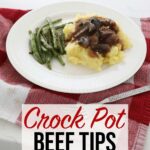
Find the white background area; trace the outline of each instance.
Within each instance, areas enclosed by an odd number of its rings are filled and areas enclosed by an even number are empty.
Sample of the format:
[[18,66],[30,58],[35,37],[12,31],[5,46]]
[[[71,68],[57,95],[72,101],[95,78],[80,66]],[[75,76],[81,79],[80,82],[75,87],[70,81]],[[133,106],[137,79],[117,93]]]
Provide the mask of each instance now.
[[[150,0],[91,0],[99,3],[108,7],[110,7],[124,14],[129,16],[138,18],[141,17],[150,17]],[[0,150],[21,150],[21,144],[20,146],[21,140],[21,128],[17,126],[6,121],[0,119]],[[58,1],[64,1],[62,0],[0,0],[0,7],[16,8],[23,9],[31,9],[38,8],[47,4],[52,3]],[[150,148],[150,126],[149,129],[146,139],[144,150],[149,150]],[[88,0],[82,0],[85,1],[90,1]]]

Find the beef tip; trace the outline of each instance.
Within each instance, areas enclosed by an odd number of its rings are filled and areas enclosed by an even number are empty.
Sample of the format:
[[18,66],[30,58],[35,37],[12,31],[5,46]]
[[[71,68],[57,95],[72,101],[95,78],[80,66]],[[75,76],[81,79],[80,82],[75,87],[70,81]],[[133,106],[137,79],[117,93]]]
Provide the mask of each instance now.
[[109,29],[101,30],[100,28],[100,39],[105,39],[109,36],[115,33],[115,32]]
[[76,34],[74,36],[75,39],[81,37],[84,33],[88,31],[88,26],[85,26],[84,28],[78,31],[76,31]]
[[105,43],[109,44],[110,45],[117,44],[119,41],[119,39],[117,35],[115,34],[111,34],[113,35],[108,36],[105,41]]
[[90,22],[89,23],[88,25],[89,31],[90,36],[92,34],[96,31],[96,26]]
[[92,46],[93,45],[94,46],[98,44],[99,42],[99,36],[100,36],[98,32],[96,32],[96,33],[89,37],[90,41],[90,45]]
[[86,24],[86,20],[78,20],[76,23],[76,31],[78,31],[84,28],[85,24]]
[[91,21],[91,23],[95,25],[96,28],[99,28],[101,25],[100,19],[99,21],[97,18],[92,18]]
[[99,44],[95,44],[97,45],[91,45],[91,49],[95,52],[98,52],[99,48]]
[[109,30],[111,28],[108,26],[101,26],[99,30],[104,31],[105,30]]
[[119,32],[119,28],[116,26],[112,26],[112,30],[116,31],[114,32],[117,33]]
[[111,47],[107,44],[99,44],[99,47],[98,52],[103,54],[107,54],[105,53],[109,52],[110,48]]
[[92,50],[91,49],[88,53],[90,57],[98,57],[98,53]]
[[106,18],[102,18],[100,19],[102,24],[102,25],[107,26],[112,26],[110,25],[116,23],[110,19]]
[[95,16],[88,19],[81,19],[76,22],[76,29],[72,36],[72,40],[76,40],[79,44],[80,45],[86,48],[88,48],[87,47],[91,49],[90,54],[90,56],[96,57],[97,55],[98,57],[98,53],[103,55],[104,56],[110,51],[111,47],[112,46],[120,42],[119,38],[117,34],[117,33],[119,30],[117,25],[113,20]]
[[76,31],[77,31],[81,30],[84,26],[83,22],[79,21],[77,22],[76,23]]
[[113,20],[109,19],[109,25],[112,26],[116,26],[116,24]]
[[96,30],[96,28],[94,24],[93,24],[88,20],[85,21],[85,19],[82,23],[81,21],[76,22],[76,32],[78,32],[86,27],[87,29],[88,27],[88,32],[87,33],[91,34],[95,32]]
[[87,37],[80,37],[80,39],[78,41],[79,44],[84,47],[88,47],[90,43],[89,40],[89,38]]
[[114,32],[115,31],[116,34],[119,30],[119,29],[115,22],[113,20],[110,25],[110,30],[111,28]]
[[113,20],[109,19],[101,19],[101,22],[103,26],[105,26],[109,27],[109,28],[117,33],[119,29],[118,28],[116,24]]
[[78,26],[80,29],[84,27],[84,23],[82,22],[81,21],[78,25]]
[[109,44],[97,44],[99,45],[92,46],[92,50],[99,53],[103,55],[107,54],[109,52],[110,48]]
[[110,20],[105,18],[101,18],[100,20],[102,25],[105,26],[109,26],[110,24]]

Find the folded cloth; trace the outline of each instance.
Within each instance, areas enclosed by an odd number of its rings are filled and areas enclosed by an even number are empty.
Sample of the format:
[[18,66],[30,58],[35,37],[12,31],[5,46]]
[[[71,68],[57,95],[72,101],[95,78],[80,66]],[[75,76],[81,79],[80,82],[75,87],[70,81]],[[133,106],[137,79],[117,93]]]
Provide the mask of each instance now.
[[[100,92],[91,93],[87,94],[71,94],[61,93],[45,89],[31,83],[25,79],[19,74],[15,70],[10,63],[7,56],[5,44],[7,35],[12,25],[22,16],[29,11],[10,9],[0,8],[0,117],[13,123],[20,124],[21,126],[21,105],[24,104],[76,104],[77,102],[84,103],[89,103],[98,102],[110,96],[118,94],[123,92],[150,84],[150,75],[149,77],[150,71],[150,19],[146,18],[147,19],[139,19],[138,22],[140,24],[146,39],[147,45],[147,56],[145,62],[141,68],[134,76],[124,83],[111,89]],[[144,142],[146,135],[147,128],[149,124],[150,120],[150,91],[133,97],[127,98],[115,103],[116,104],[129,104],[129,150],[142,150],[143,148]]]

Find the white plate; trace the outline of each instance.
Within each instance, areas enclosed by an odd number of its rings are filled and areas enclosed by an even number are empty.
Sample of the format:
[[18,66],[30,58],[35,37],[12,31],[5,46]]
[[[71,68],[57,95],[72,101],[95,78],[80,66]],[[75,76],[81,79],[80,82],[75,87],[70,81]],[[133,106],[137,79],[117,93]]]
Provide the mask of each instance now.
[[[17,21],[9,33],[7,40],[7,53],[11,63],[18,72],[27,79],[32,82],[40,86],[57,91],[71,93],[86,93],[100,91],[113,87],[125,81],[135,74],[142,65],[146,55],[146,45],[144,37],[139,27],[130,19],[122,15],[115,11],[93,3],[79,2],[63,2],[50,5],[31,12],[27,14]],[[80,66],[73,65],[66,62],[66,66],[64,68],[55,61],[52,64],[52,71],[48,70],[45,66],[41,65],[34,60],[28,53],[28,43],[29,37],[28,33],[29,29],[34,29],[38,25],[48,16],[52,18],[63,18],[65,22],[73,19],[75,15],[80,13],[86,14],[89,13],[93,13],[111,18],[118,22],[124,31],[130,38],[133,44],[133,48],[126,51],[124,61],[119,64],[109,67],[100,72],[95,72],[91,70],[84,67]]]

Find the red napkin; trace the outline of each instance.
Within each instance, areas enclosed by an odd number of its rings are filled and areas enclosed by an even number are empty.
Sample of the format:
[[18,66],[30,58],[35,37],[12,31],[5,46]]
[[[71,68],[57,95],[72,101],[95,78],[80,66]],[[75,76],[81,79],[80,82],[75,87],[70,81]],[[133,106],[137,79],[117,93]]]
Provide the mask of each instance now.
[[[51,103],[60,104],[77,103],[78,101],[81,103],[89,103],[98,102],[107,97],[126,91],[147,85],[150,85],[150,25],[150,19],[141,19],[141,26],[146,39],[147,45],[147,56],[145,61],[143,65],[139,71],[130,79],[124,83],[118,86],[108,90],[100,92],[85,94],[71,94],[61,93],[45,89],[31,83],[25,79],[19,74],[15,70],[10,63],[7,56],[6,52],[5,43],[7,35],[12,25],[22,16],[29,11],[1,8],[0,9],[0,92],[1,90],[0,97],[0,107],[1,109],[0,113],[0,117],[12,122],[20,124],[21,120],[21,104],[25,103],[26,104],[53,104]],[[129,104],[129,150],[142,150],[143,148],[144,142],[146,135],[147,128],[149,124],[150,120],[150,92],[148,92],[140,95],[128,98],[115,103],[116,104]],[[20,98],[16,100],[15,96],[19,96]]]

